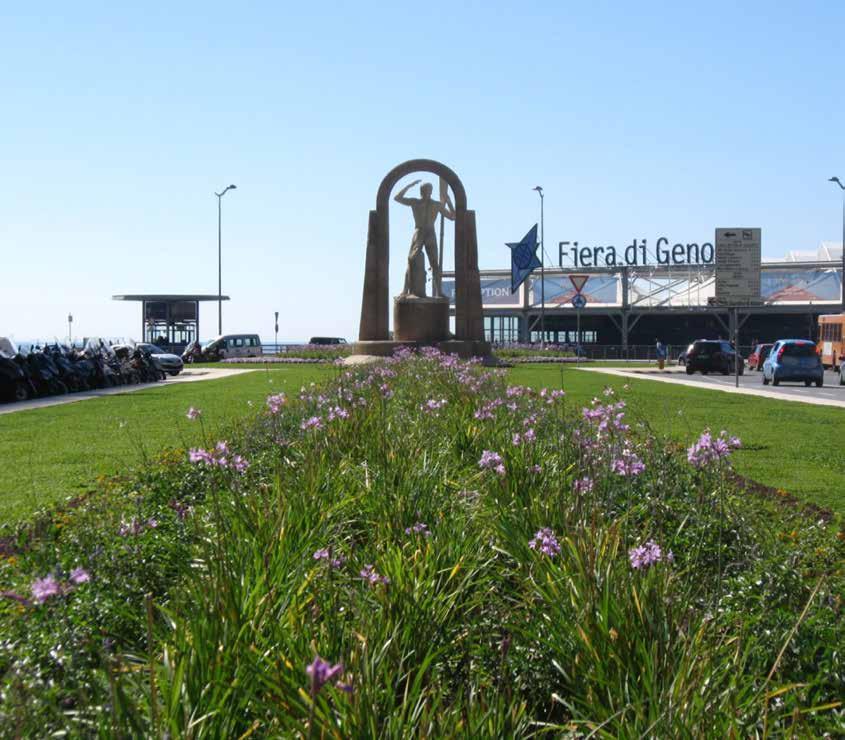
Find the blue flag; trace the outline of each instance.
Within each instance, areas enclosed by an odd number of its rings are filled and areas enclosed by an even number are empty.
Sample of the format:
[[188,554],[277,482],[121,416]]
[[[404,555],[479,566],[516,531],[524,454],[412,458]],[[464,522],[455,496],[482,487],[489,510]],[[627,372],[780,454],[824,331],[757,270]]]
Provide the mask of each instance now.
[[511,288],[512,293],[515,293],[524,281],[541,263],[536,254],[538,245],[537,238],[537,224],[535,224],[519,243],[505,243],[512,250],[511,261],[511,269],[512,273]]

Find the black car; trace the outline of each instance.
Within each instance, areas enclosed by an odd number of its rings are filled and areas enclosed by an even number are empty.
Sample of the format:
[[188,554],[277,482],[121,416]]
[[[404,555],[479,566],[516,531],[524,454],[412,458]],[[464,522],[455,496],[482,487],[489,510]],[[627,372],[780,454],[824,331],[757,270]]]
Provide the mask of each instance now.
[[347,341],[343,338],[335,337],[311,337],[308,344],[315,345],[345,345]]
[[687,350],[685,361],[687,374],[692,376],[697,370],[705,374],[712,372],[720,372],[725,375],[733,374],[737,365],[739,374],[742,375],[744,371],[744,363],[741,358],[737,359],[736,353],[731,343],[723,340],[696,340]]

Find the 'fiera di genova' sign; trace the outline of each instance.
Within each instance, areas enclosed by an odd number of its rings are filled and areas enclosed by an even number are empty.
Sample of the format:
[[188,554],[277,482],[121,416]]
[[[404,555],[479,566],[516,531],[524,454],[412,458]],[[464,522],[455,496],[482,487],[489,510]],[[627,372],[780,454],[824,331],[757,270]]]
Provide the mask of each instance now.
[[661,236],[654,243],[653,248],[649,248],[647,239],[635,239],[626,247],[617,249],[614,245],[600,246],[580,246],[578,241],[559,241],[559,267],[605,267],[651,265],[694,265],[713,264],[715,256],[713,243],[672,243],[666,236]]

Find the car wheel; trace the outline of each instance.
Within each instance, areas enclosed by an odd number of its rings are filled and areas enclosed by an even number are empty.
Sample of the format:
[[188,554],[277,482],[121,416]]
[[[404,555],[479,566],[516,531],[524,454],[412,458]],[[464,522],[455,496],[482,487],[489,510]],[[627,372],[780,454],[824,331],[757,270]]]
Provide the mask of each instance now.
[[845,385],[845,373],[840,372],[839,383],[840,387],[841,386]]
[[685,369],[687,375],[693,375],[695,371],[694,369],[688,366]]
[[179,373],[181,371],[177,370],[173,370],[175,371],[169,371],[168,374],[173,377],[176,377]]
[[773,386],[778,386],[780,382],[779,379],[773,376],[772,381]]
[[710,372],[707,370],[703,370],[701,371],[703,375],[706,375]]
[[823,378],[821,378],[815,381],[815,383],[816,387],[819,388],[823,387]]
[[812,381],[808,379],[807,378],[804,382],[805,387],[810,387],[812,383]]
[[13,396],[13,400],[16,402],[24,401],[28,399],[29,395],[27,387],[25,383],[18,381],[14,387]]

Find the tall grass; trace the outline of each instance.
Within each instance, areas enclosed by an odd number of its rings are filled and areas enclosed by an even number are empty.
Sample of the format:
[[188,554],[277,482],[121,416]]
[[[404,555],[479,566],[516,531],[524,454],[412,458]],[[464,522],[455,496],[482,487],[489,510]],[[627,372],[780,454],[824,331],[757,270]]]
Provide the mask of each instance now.
[[[101,734],[183,737],[524,737],[538,735],[585,737],[703,737],[807,735],[844,728],[839,700],[845,691],[839,599],[843,589],[841,540],[818,523],[808,523],[806,537],[790,537],[796,516],[738,491],[729,483],[729,448],[699,467],[626,414],[625,400],[611,393],[586,409],[572,408],[561,392],[508,388],[503,376],[432,352],[358,370],[339,370],[331,383],[302,389],[298,398],[278,399],[243,427],[227,453],[171,465],[161,480],[180,480],[178,496],[196,507],[182,527],[190,533],[191,557],[139,617],[136,641],[103,660],[102,702],[80,703],[74,721]],[[316,658],[334,669],[324,685],[314,678]],[[250,464],[242,474],[233,470],[234,449]]]

